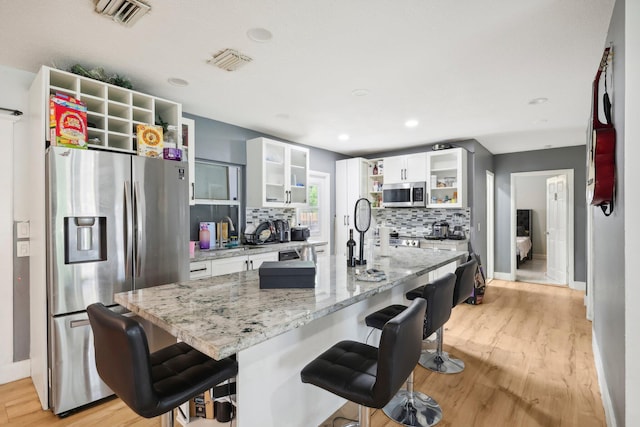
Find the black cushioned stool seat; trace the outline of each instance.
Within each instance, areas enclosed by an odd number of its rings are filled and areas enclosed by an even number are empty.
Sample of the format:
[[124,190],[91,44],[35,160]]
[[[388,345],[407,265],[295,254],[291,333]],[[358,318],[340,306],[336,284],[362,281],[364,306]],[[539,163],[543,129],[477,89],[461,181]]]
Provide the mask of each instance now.
[[355,341],[340,341],[306,365],[301,372],[302,383],[310,383],[360,405],[358,425],[366,427],[370,425],[369,408],[380,408],[387,404],[409,376],[420,355],[421,346],[422,326],[426,303],[423,299],[416,299],[409,308],[387,322],[383,327],[378,348]]
[[[437,349],[435,353],[425,352],[421,355],[419,363],[422,366],[435,372],[451,374],[464,371],[464,362],[459,359],[451,358],[448,353],[443,351],[443,327],[437,328]],[[452,301],[451,308],[465,301],[472,295],[475,284],[475,273],[477,269],[477,262],[473,259],[458,266],[455,273],[455,284],[451,300]],[[412,300],[418,295],[424,298],[425,286],[410,291],[405,295],[407,299]]]
[[[407,390],[401,390],[394,397],[382,410],[388,417],[405,426],[414,426],[419,427],[436,425],[442,418],[442,410],[440,406],[434,399],[427,395],[413,390],[413,372],[407,382]],[[427,301],[427,309],[424,317],[422,339],[427,338],[446,323],[450,316],[451,306],[456,278],[455,274],[449,273],[420,288],[423,293],[417,297],[412,299],[423,298]],[[393,305],[384,308],[366,317],[365,322],[370,326],[374,326],[383,322],[403,307],[402,305]]]
[[94,336],[96,365],[101,378],[133,411],[146,418],[164,415],[163,423],[173,425],[173,409],[206,390],[237,375],[238,365],[235,360],[227,358],[216,361],[184,343],[177,343],[150,354],[144,329],[137,321],[113,312],[100,303],[89,305],[87,311]]
[[391,319],[399,314],[407,308],[407,306],[397,304],[388,306],[369,315],[365,317],[365,322],[367,326],[372,327],[379,330],[382,330],[385,324]]

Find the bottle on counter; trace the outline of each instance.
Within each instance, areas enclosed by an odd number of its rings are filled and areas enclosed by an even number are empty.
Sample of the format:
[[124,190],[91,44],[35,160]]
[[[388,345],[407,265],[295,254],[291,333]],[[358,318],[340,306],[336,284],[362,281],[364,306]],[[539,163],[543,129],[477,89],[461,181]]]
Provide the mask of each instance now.
[[356,244],[355,240],[353,238],[353,229],[349,229],[349,239],[346,244],[348,249],[347,260],[347,266],[350,267],[355,267],[354,250]]
[[206,224],[202,224],[199,233],[199,239],[200,249],[209,249],[210,247],[210,232]]

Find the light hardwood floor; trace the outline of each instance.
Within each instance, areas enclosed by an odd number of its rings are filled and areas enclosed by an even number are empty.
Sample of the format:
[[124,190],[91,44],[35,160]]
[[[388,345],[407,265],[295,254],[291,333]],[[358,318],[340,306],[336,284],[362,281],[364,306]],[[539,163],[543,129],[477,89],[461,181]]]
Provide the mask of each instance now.
[[[582,293],[563,287],[493,280],[488,286],[484,303],[478,306],[462,305],[455,308],[444,332],[445,349],[466,363],[466,370],[456,375],[437,374],[418,367],[415,372],[415,389],[430,395],[441,404],[444,415],[439,427],[562,426],[605,426],[604,413],[596,377],[591,344],[591,323],[586,320]],[[30,379],[0,386],[0,425],[23,426],[160,426],[159,419],[148,420],[138,417],[117,398],[63,419],[41,410]],[[378,410],[372,415],[372,427],[398,426]],[[345,407],[347,415],[351,408]]]

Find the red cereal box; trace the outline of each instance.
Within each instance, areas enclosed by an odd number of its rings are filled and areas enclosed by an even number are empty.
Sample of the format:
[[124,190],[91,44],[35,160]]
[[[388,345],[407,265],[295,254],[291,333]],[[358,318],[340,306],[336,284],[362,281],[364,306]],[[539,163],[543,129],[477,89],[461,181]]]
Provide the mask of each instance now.
[[85,149],[87,148],[87,107],[83,102],[65,94],[58,93],[50,96],[50,139],[51,145]]

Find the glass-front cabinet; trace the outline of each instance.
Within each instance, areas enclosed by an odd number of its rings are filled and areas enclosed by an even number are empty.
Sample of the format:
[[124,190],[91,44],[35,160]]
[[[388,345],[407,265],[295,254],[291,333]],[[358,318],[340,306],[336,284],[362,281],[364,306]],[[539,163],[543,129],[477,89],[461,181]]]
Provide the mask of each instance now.
[[427,207],[432,208],[458,208],[467,206],[467,153],[465,149],[461,148],[449,149],[429,152],[427,153],[428,171],[429,175],[427,179],[428,197]]
[[309,153],[308,149],[264,138],[258,138],[247,141],[247,207],[305,207],[308,202],[308,185]]

